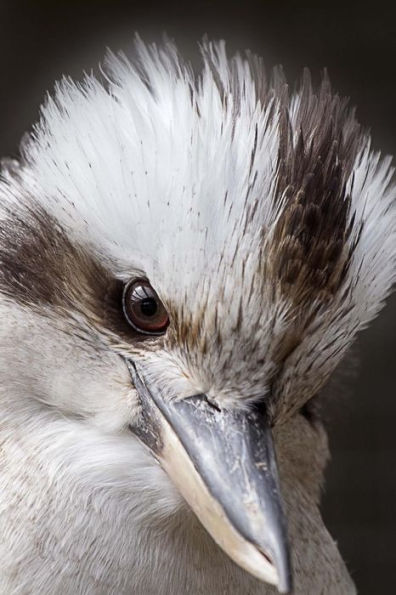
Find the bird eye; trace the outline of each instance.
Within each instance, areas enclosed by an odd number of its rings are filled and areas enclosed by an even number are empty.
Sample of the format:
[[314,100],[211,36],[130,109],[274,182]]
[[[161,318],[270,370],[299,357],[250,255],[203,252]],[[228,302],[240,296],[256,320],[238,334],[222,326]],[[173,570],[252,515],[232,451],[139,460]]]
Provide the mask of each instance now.
[[124,289],[123,296],[123,308],[124,314],[127,320],[132,327],[139,332],[144,334],[157,335],[164,333],[169,323],[169,318],[166,310],[155,291],[147,280],[141,279],[135,279],[127,284]]

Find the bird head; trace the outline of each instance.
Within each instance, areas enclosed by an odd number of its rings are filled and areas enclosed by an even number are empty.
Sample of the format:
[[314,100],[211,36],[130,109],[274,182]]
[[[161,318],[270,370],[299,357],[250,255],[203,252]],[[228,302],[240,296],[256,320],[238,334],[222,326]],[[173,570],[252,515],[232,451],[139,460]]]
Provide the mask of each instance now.
[[[261,580],[277,585],[280,592],[290,591],[292,574],[287,533],[298,539],[289,517],[301,504],[298,494],[315,510],[327,452],[325,433],[318,419],[311,420],[306,411],[355,338],[379,310],[395,277],[396,213],[389,161],[372,152],[368,135],[360,128],[346,102],[333,93],[326,78],[315,92],[306,72],[299,88],[291,95],[279,69],[268,80],[260,61],[252,56],[227,59],[223,43],[203,45],[204,70],[196,76],[169,42],[159,48],[138,42],[136,62],[110,55],[102,83],[90,76],[80,85],[65,78],[43,108],[41,120],[22,148],[22,159],[4,170],[1,189],[0,274],[1,307],[9,322],[2,328],[2,343],[9,356],[1,359],[2,375],[11,393],[9,408],[29,412],[29,423],[46,414],[75,420],[98,431],[105,441],[115,435],[113,459],[126,457],[131,468],[146,456],[155,467],[158,461],[166,474],[145,474],[140,486],[141,493],[163,489],[166,475],[213,538],[236,563]],[[158,496],[157,509],[166,508],[164,494]],[[77,457],[88,447],[76,441]],[[184,505],[172,492],[176,507]]]

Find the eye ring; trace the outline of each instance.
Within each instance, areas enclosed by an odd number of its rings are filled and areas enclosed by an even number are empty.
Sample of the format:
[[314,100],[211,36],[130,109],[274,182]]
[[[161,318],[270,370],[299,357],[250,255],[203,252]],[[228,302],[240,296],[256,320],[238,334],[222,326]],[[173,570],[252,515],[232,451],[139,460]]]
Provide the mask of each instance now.
[[147,279],[140,278],[130,280],[124,287],[122,298],[122,307],[125,318],[130,326],[135,330],[141,334],[150,335],[163,335],[169,324],[169,316],[163,304]]

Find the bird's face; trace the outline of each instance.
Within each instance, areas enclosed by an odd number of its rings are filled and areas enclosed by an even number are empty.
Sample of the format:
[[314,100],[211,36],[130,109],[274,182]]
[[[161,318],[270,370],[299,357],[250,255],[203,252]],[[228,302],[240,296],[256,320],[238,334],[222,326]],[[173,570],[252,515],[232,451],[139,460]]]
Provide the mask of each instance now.
[[[29,386],[29,399],[108,432],[140,440],[163,469],[217,543],[242,567],[285,592],[292,586],[287,533],[275,452],[280,456],[282,481],[306,491],[315,507],[327,450],[321,424],[308,421],[301,411],[323,385],[360,328],[373,316],[395,273],[389,259],[395,217],[389,219],[391,195],[387,183],[388,164],[373,164],[363,135],[342,102],[324,85],[317,98],[306,81],[301,93],[289,101],[278,81],[273,88],[260,88],[248,66],[238,59],[231,69],[220,47],[208,58],[202,84],[196,87],[176,62],[172,49],[159,56],[141,48],[145,76],[122,62],[115,64],[116,79],[108,91],[91,81],[84,92],[67,84],[59,91],[58,104],[48,104],[41,130],[25,149],[26,164],[2,188],[8,207],[3,216],[1,245],[3,305],[13,323],[3,330],[3,341],[12,344],[15,366],[2,372],[12,386]],[[390,237],[380,242],[382,231],[391,226]],[[286,494],[288,508],[294,496]],[[366,217],[376,221],[375,231]]]
[[[277,409],[271,382],[276,368],[269,355],[268,321],[264,321],[240,299],[250,293],[250,300],[264,308],[263,285],[258,283],[259,293],[254,295],[249,277],[241,279],[239,262],[227,267],[227,283],[216,282],[216,274],[208,275],[210,264],[201,273],[194,291],[171,271],[157,274],[162,293],[158,294],[144,270],[131,267],[127,274],[117,269],[117,263],[73,242],[53,218],[36,204],[32,209],[14,212],[6,225],[8,232],[8,285],[5,289],[4,315],[10,322],[3,330],[3,344],[13,351],[13,366],[9,369],[9,357],[2,361],[2,376],[9,386],[18,386],[23,390],[21,397],[98,429],[104,435],[128,435],[131,443],[138,439],[146,446],[154,461],[158,461],[212,536],[234,560],[259,578],[278,585],[281,590],[289,589],[291,577],[287,535],[275,451],[299,461],[293,477],[316,503],[327,452],[325,438],[319,422],[310,423],[299,410],[287,414]],[[157,476],[147,474],[147,482],[158,482]],[[234,295],[223,292],[226,286],[234,289]],[[181,501],[169,495],[177,508]],[[270,326],[274,327],[280,322],[275,318]],[[144,491],[154,487],[146,484]]]

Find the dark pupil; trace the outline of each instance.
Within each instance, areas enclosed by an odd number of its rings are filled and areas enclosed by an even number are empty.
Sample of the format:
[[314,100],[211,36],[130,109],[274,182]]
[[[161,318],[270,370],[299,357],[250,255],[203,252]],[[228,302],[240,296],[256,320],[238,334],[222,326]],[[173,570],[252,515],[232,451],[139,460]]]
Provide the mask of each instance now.
[[151,298],[146,298],[141,301],[140,305],[140,309],[142,314],[147,317],[150,317],[156,314],[157,312],[158,307],[156,302],[155,299]]

